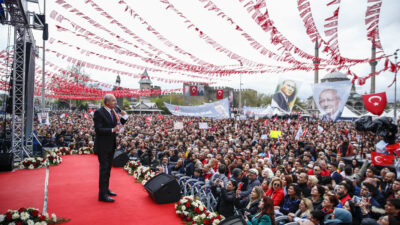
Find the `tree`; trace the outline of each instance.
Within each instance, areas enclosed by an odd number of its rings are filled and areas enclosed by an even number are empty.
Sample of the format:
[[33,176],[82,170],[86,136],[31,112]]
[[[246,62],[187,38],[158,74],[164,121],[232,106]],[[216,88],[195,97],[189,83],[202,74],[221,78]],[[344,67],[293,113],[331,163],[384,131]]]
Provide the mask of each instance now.
[[182,105],[183,103],[183,96],[180,94],[171,94],[169,95],[165,95],[156,97],[151,99],[152,102],[156,103],[157,107],[165,113],[170,113],[164,104],[164,102],[166,102],[175,105]]
[[131,104],[129,100],[127,98],[123,98],[123,108],[124,110],[129,109],[130,109],[130,104]]
[[271,95],[259,94],[258,95],[257,91],[249,89],[250,90],[246,90],[242,91],[242,99],[243,105],[245,104],[246,106],[257,107],[269,105],[271,103],[272,97]]

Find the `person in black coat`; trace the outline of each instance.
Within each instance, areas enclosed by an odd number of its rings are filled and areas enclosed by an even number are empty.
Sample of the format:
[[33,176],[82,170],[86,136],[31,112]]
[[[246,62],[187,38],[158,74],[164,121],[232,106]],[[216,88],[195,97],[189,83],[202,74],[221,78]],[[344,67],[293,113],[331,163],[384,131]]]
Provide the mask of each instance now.
[[[116,138],[119,131],[123,128],[121,124],[124,124],[126,121],[128,116],[125,112],[115,108],[117,102],[115,97],[111,94],[106,94],[104,97],[104,106],[99,109],[95,111],[93,119],[94,120],[95,134],[96,132],[95,139],[94,150],[98,157],[99,162],[100,166],[99,177],[99,201],[110,202],[114,202],[114,200],[108,196],[115,196],[117,195],[109,190],[109,181],[113,157],[116,147]],[[118,115],[116,111],[120,111],[120,116]]]
[[217,211],[226,218],[228,218],[234,216],[234,204],[236,197],[237,182],[233,180],[228,181],[227,185],[225,188],[224,183],[222,180],[216,179],[216,180],[211,188],[212,192],[213,192],[214,196],[219,196],[219,199],[217,207]]
[[194,157],[193,153],[191,152],[189,152],[188,157],[185,161],[184,163],[185,173],[186,175],[191,177],[194,173],[195,168]]

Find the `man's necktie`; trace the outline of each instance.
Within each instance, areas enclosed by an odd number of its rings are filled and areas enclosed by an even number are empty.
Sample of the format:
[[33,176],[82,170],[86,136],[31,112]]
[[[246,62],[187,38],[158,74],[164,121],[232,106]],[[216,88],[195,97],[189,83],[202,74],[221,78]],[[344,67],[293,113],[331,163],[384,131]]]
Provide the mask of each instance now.
[[113,114],[112,110],[110,110],[111,117],[113,124],[115,120],[114,112]]

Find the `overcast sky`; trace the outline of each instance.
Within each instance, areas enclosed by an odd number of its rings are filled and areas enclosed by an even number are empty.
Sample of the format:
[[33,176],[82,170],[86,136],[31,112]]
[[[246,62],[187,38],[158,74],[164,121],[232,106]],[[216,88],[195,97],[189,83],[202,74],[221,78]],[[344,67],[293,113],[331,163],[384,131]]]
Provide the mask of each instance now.
[[[186,24],[170,9],[166,9],[165,4],[158,0],[145,0],[133,1],[125,0],[137,13],[162,35],[175,45],[204,61],[218,65],[239,65],[239,62],[231,59],[224,54],[217,51],[203,40],[194,29],[188,29]],[[168,0],[173,5],[204,33],[231,51],[245,58],[268,65],[283,65],[260,54],[250,46],[248,42],[229,23],[202,7],[205,5],[198,0]],[[359,59],[371,57],[371,45],[367,38],[366,27],[364,23],[367,0],[345,0],[340,3],[339,22],[339,46],[342,56]],[[283,35],[298,47],[310,54],[314,54],[314,45],[309,39],[297,10],[297,1],[267,0],[267,7],[275,25]],[[182,60],[192,63],[191,59],[178,53],[161,42],[136,18],[131,17],[128,12],[124,12],[125,6],[118,4],[119,0],[95,0],[97,4],[134,33],[154,46]],[[296,71],[291,73],[242,75],[242,88],[252,88],[261,93],[269,94],[273,93],[279,79],[286,78],[301,80],[303,84],[299,92],[299,97],[304,99],[312,95],[313,72]],[[383,0],[381,11],[379,27],[381,41],[385,54],[393,54],[396,49],[400,48],[400,0]],[[247,33],[267,48],[277,52],[275,47],[270,42],[270,36],[257,25],[238,0],[214,0],[215,4]],[[57,32],[55,25],[59,25],[72,30],[71,24],[66,21],[60,23],[48,18],[50,37],[70,44],[74,46],[89,50],[135,64],[157,68],[136,58],[123,56],[89,43],[83,38],[64,32]],[[146,56],[143,52],[119,41],[104,31],[92,26],[88,22],[59,6],[54,0],[49,0],[46,7],[47,14],[54,10],[93,33],[138,54]],[[46,42],[46,47],[69,56],[123,71],[139,74],[144,71],[113,63],[95,56],[86,56],[76,49],[59,44]],[[117,26],[102,16],[83,0],[66,1],[83,13],[130,42],[139,45],[136,41]],[[310,0],[313,17],[320,33],[324,38],[323,31],[324,19],[330,16],[335,7],[326,7],[327,0]],[[376,92],[386,91],[390,101],[394,96],[394,87],[386,88],[393,80],[394,74],[390,72],[385,72],[376,77]],[[113,84],[117,75],[94,70],[86,69],[93,79]],[[227,86],[239,89],[239,75],[216,79],[216,86]],[[163,77],[174,79],[202,81],[176,73],[172,74],[149,72],[150,76]],[[367,76],[370,71],[370,64],[361,64],[354,67],[352,71],[361,77]],[[7,32],[8,26],[0,25],[0,50],[6,49],[7,44]],[[71,64],[58,58],[52,53],[46,53],[46,60],[65,68]],[[127,76],[121,76],[123,86],[129,88],[139,88],[138,80]],[[170,84],[153,80],[153,85],[158,85],[165,89],[180,88],[183,84]],[[370,80],[363,86],[355,86],[360,95],[370,91]],[[37,46],[42,46],[41,32],[34,32]],[[383,60],[377,65],[377,71],[383,67]],[[32,9],[43,11],[43,4],[39,8],[33,6]],[[320,71],[320,78],[326,75],[327,71]],[[151,51],[145,46],[138,46],[146,50]],[[184,74],[200,75],[186,72]],[[40,65],[40,59],[36,63]]]

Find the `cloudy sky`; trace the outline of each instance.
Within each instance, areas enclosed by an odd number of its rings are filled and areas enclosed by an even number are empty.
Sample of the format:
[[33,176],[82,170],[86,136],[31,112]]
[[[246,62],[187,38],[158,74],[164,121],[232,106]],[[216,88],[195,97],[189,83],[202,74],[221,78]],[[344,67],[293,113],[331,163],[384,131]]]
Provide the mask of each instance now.
[[[203,39],[199,37],[198,32],[191,28],[171,9],[166,9],[166,1],[171,4],[205,34],[231,51],[244,58],[267,65],[284,65],[259,54],[241,35],[230,23],[204,8],[205,3],[199,0],[145,0],[133,1],[125,0],[138,15],[172,44],[206,62],[221,66],[240,67],[238,61],[230,59],[227,55],[217,51]],[[66,20],[60,23],[48,17],[50,38],[57,40],[53,43],[46,42],[47,48],[69,56],[118,70],[139,74],[143,71],[111,62],[96,56],[88,56],[82,53],[82,49],[88,50],[125,61],[133,64],[145,66],[149,68],[160,68],[142,61],[137,58],[121,55],[88,42],[83,38],[70,33],[57,31],[56,25],[74,30],[71,24]],[[339,46],[342,56],[350,58],[361,59],[371,57],[371,45],[367,38],[366,27],[364,23],[367,0],[343,0],[340,5],[338,32]],[[148,47],[139,43],[115,24],[111,24],[109,20],[102,16],[89,4],[85,4],[85,0],[66,1],[84,14],[127,41],[132,44],[124,44],[105,31],[93,26],[85,20],[63,8],[53,0],[49,0],[46,6],[48,16],[53,10],[94,34],[140,55],[148,57],[142,50],[151,52]],[[298,12],[296,0],[266,0],[267,6],[271,18],[279,30],[285,37],[302,50],[310,54],[314,54],[314,45],[307,36],[304,26]],[[132,17],[129,12],[124,12],[126,5],[118,4],[119,0],[92,0],[99,6],[141,39],[145,40],[153,46],[183,61],[194,64],[188,56],[180,54],[172,48],[165,45],[142,24],[138,17]],[[242,88],[252,88],[262,93],[269,94],[273,93],[279,80],[283,78],[289,78],[302,81],[299,97],[306,98],[312,95],[313,72],[298,71],[285,73],[242,74]],[[393,54],[396,49],[400,48],[400,16],[398,12],[400,8],[400,0],[383,0],[380,17],[379,30],[384,53],[388,55]],[[270,35],[262,30],[252,19],[239,0],[213,0],[216,5],[248,34],[266,48],[278,53],[276,46],[270,44]],[[320,34],[324,37],[323,31],[324,19],[330,16],[336,7],[326,7],[327,0],[310,0],[313,17]],[[184,71],[180,73],[149,72],[150,76],[180,80],[208,81],[208,76]],[[377,76],[377,92],[386,91],[390,101],[394,98],[394,87],[386,88],[393,81],[394,73],[386,72]],[[86,69],[93,79],[103,82],[113,84],[117,75],[90,69]],[[239,89],[239,75],[234,76],[215,79],[216,86],[227,86]],[[71,64],[59,58],[55,53],[46,53],[46,60],[66,69]],[[367,76],[370,71],[370,64],[361,64],[353,67],[352,71],[361,77]],[[0,50],[5,49],[8,42],[7,30],[9,26],[0,25]],[[129,88],[139,88],[138,80],[127,76],[122,76],[122,86]],[[158,81],[153,78],[153,84],[160,86],[164,89],[181,88],[183,84],[172,84]],[[369,80],[364,86],[356,86],[357,91],[362,94],[370,92]],[[40,32],[35,31],[35,39],[38,46],[42,45]],[[43,12],[43,3],[40,7],[31,6],[32,10]],[[193,78],[186,75],[204,76],[204,79]],[[377,65],[377,70],[383,68],[383,60]],[[153,59],[166,59],[165,55],[159,55]],[[320,79],[328,72],[320,70]],[[68,43],[71,47],[57,43],[57,41]],[[139,48],[131,46],[136,44]],[[36,60],[39,65],[41,60]]]

